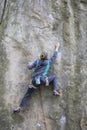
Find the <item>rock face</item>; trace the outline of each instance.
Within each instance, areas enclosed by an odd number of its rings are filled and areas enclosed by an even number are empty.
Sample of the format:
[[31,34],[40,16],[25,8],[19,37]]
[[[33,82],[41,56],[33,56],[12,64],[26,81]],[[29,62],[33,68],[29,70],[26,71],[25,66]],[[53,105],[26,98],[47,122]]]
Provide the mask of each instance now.
[[[87,130],[87,70],[87,0],[34,0],[0,0],[0,130]],[[28,71],[27,67],[27,63],[34,61],[38,57],[42,50],[45,50],[49,52],[49,58],[53,53],[55,44],[59,41],[61,44],[59,55],[55,63],[52,67],[50,73],[56,74],[58,76],[59,84],[62,93],[60,97],[54,97],[52,94],[52,86],[46,87],[42,86],[32,94],[32,96],[28,103],[27,107],[25,112],[19,114],[13,115],[12,110],[17,106],[18,106],[22,98],[28,87],[29,81],[33,71]]]

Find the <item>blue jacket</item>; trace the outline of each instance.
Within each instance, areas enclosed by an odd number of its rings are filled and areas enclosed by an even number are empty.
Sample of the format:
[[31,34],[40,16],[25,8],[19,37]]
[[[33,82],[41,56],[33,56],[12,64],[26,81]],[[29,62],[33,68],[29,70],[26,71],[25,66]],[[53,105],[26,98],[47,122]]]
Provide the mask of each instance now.
[[42,76],[46,77],[50,67],[54,62],[57,57],[58,51],[55,51],[53,55],[50,59],[44,60],[38,59],[34,61],[36,62],[33,62],[30,66],[28,63],[28,68],[31,69],[35,68],[33,75],[33,79],[34,78],[38,76]]

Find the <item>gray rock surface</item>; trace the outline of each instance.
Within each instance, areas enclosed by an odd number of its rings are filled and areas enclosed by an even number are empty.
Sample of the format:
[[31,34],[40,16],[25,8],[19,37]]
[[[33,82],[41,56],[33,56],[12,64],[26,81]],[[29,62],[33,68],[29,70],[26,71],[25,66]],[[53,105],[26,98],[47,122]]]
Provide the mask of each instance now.
[[[87,0],[26,0],[0,0],[0,130],[87,130],[87,70]],[[23,96],[27,89],[32,72],[33,71],[28,71],[27,67],[27,63],[34,60],[38,57],[42,50],[45,50],[49,52],[49,58],[53,53],[54,47],[57,42],[61,42],[61,46],[59,51],[59,55],[55,63],[52,67],[50,73],[55,73],[58,77],[60,87],[61,95],[60,97],[54,97],[52,94],[52,86],[47,87],[41,86],[41,88],[37,90],[33,93],[31,98],[28,103],[26,111],[22,113],[14,115],[11,111],[17,106],[18,106]]]

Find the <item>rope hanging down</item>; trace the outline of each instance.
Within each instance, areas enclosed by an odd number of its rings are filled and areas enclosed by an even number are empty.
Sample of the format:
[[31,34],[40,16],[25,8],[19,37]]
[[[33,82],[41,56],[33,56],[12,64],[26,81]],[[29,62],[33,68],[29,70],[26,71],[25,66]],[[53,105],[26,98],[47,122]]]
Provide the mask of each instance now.
[[45,130],[47,130],[46,120],[45,119],[45,115],[44,111],[43,106],[42,94],[41,87],[39,87],[40,100],[41,107],[43,116],[43,120],[45,128]]

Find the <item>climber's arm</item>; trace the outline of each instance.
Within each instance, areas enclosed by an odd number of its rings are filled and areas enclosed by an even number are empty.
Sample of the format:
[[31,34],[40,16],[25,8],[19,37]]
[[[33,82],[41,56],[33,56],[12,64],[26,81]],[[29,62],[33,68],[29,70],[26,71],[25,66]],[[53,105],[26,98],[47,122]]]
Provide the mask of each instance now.
[[29,68],[27,69],[32,69],[36,67],[36,65],[37,61],[36,61],[32,63],[28,63],[27,67]]
[[50,58],[50,62],[51,64],[54,63],[54,62],[57,57],[60,44],[59,43],[55,46],[55,50],[53,56]]

